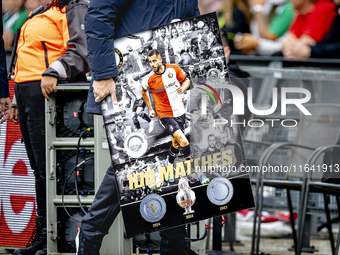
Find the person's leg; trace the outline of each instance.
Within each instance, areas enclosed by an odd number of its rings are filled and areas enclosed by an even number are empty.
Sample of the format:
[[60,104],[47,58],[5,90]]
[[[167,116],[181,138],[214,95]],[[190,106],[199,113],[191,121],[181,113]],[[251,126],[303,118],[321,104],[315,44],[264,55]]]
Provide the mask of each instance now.
[[22,136],[31,167],[34,171],[37,206],[37,211],[38,215],[46,217],[46,202],[45,159],[45,138],[44,133],[45,125],[44,98],[40,89],[40,82],[29,82],[31,83],[17,84],[15,88],[16,92],[19,122]]
[[182,152],[185,158],[185,160],[190,159],[194,156],[192,152],[191,151],[189,142],[184,133],[185,127],[185,120],[186,122],[185,114],[184,114],[179,117],[176,117],[175,120],[177,123],[179,128],[173,135],[174,139],[177,141],[180,146],[182,150]]
[[26,254],[35,254],[37,250],[42,250],[46,244],[47,237],[46,230],[46,192],[45,169],[45,138],[44,133],[45,125],[44,98],[41,92],[40,85],[40,81],[35,82],[31,82],[16,85],[15,90],[17,101],[19,122],[22,136],[30,163],[31,167],[34,171],[35,179],[35,184],[37,207],[37,211],[38,215],[35,220],[36,226],[36,233],[34,238],[30,244],[26,248],[16,249],[14,253],[15,255]]
[[146,105],[143,99],[140,99],[139,101],[139,105],[136,111],[137,115],[142,118],[146,121],[150,123],[151,121],[150,117],[144,112]]
[[185,130],[184,129],[183,127],[179,125],[175,118],[160,118],[160,123],[163,127],[172,137],[172,144],[170,148],[169,149],[169,154],[167,158],[166,165],[173,164],[178,154],[180,147],[183,146],[189,145],[189,143],[181,129]]
[[27,95],[29,90],[31,94],[30,96],[31,100],[27,97],[25,99],[25,111],[27,115],[27,125],[29,137],[30,145],[32,149],[34,160],[36,167],[37,171],[35,171],[36,189],[36,197],[38,205],[38,209],[37,211],[39,216],[46,217],[46,172],[45,129],[45,99],[42,94],[40,86],[40,82],[36,82],[33,84],[29,84],[27,87]]
[[168,158],[166,163],[168,166],[168,162],[170,164],[173,164],[179,152],[179,149],[180,147],[177,141],[173,138],[172,139],[172,144],[170,148],[169,147],[169,151],[168,154],[169,152]]
[[92,255],[99,254],[100,249],[103,237],[107,234],[110,227],[117,216],[120,210],[118,193],[116,183],[114,172],[112,166],[110,166],[107,171],[101,184],[95,196],[95,198],[90,208],[88,213],[84,216],[81,224],[81,228],[79,238],[79,242],[78,255]]
[[160,232],[161,239],[160,252],[161,255],[174,255],[172,254],[181,255],[188,254],[188,251],[190,251],[190,245],[189,241],[185,240],[185,239],[187,235],[186,231],[185,226],[179,226],[179,227],[166,230]]
[[146,107],[146,105],[143,99],[140,99],[139,107],[137,109],[137,115],[142,118],[149,123],[149,127],[148,132],[149,134],[153,131],[154,127],[154,123],[151,119],[144,111]]
[[183,130],[178,129],[177,131],[173,133],[173,138],[177,141],[181,148],[183,148],[189,145],[189,141],[187,139],[185,135],[182,131]]
[[138,118],[137,114],[134,110],[132,114],[132,119],[134,126],[136,129],[137,130],[139,130],[141,128],[140,123],[138,119]]

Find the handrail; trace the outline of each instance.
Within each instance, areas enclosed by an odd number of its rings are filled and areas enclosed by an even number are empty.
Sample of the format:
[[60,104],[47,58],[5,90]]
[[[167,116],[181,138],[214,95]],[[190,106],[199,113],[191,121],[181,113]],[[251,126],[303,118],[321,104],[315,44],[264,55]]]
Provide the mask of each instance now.
[[264,67],[254,66],[241,66],[241,69],[249,73],[251,77],[262,78],[270,77],[271,76],[278,79],[301,80],[338,81],[340,78],[340,65],[339,67],[339,71],[333,70],[319,70],[303,68],[287,68],[289,67],[281,68],[273,68],[262,66]]
[[340,59],[332,58],[331,59],[325,58],[317,58],[297,59],[289,59],[284,57],[276,56],[258,56],[252,55],[254,56],[244,55],[236,55],[232,54],[228,57],[232,60],[248,61],[261,62],[270,61],[268,62],[277,61],[288,63],[292,63],[293,64],[297,63],[301,64],[302,63],[309,64],[313,63],[318,64],[325,64],[323,63],[332,64],[340,64]]

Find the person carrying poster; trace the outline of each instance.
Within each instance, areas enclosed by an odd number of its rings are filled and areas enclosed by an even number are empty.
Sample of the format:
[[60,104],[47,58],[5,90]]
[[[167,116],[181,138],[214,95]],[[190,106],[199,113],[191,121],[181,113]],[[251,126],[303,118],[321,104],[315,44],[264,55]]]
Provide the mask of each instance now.
[[[142,85],[142,94],[145,102],[149,110],[150,117],[155,117],[157,112],[161,124],[172,137],[172,144],[169,150],[167,164],[173,164],[179,152],[180,148],[182,148],[183,154],[186,159],[190,159],[191,155],[189,142],[184,133],[185,125],[185,111],[183,93],[190,87],[190,81],[187,77],[185,72],[178,66],[174,64],[163,65],[160,53],[156,50],[151,50],[148,55],[149,62],[152,70],[148,75],[144,77]],[[151,89],[152,95],[154,99],[155,103],[156,112],[153,110],[147,89]]]
[[[87,113],[101,114],[101,108],[99,103],[110,94],[114,103],[117,104],[116,89],[114,78],[118,76],[118,69],[115,57],[114,42],[116,38],[121,36],[126,35],[167,24],[174,20],[183,19],[200,15],[198,7],[197,0],[187,1],[182,0],[171,3],[157,0],[145,1],[106,0],[104,1],[91,1],[85,19],[85,32],[87,35],[87,42],[89,57],[92,69],[92,80],[88,96],[87,109]],[[103,237],[107,234],[110,227],[118,214],[120,210],[119,199],[116,189],[116,182],[113,168],[109,167],[105,176],[96,194],[96,197],[87,215],[83,217],[79,238],[78,254],[99,254],[100,249]],[[190,246],[184,240],[186,233],[182,229],[174,228],[162,236],[164,236],[161,247],[161,254],[184,254],[184,249]],[[148,10],[148,12],[140,12],[140,10]],[[180,238],[180,243],[176,242]]]
[[[215,40],[212,45],[210,58],[221,59],[225,62],[221,37],[216,29],[219,25],[215,12],[194,18],[184,19],[173,23],[155,27],[122,36],[114,40],[115,51],[119,76],[114,79],[117,97],[115,102],[113,96],[106,96],[101,103],[103,121],[108,140],[108,146],[111,156],[117,156],[117,149],[125,149],[128,157],[118,163],[112,160],[112,170],[108,170],[89,212],[83,219],[80,235],[85,240],[80,242],[80,249],[86,251],[92,248],[97,252],[102,238],[112,223],[117,212],[121,211],[127,238],[159,231],[162,238],[160,254],[186,254],[190,252],[185,228],[187,224],[235,211],[252,207],[254,203],[248,174],[235,169],[235,173],[230,171],[238,166],[239,162],[245,162],[244,154],[238,155],[233,145],[225,142],[233,136],[243,152],[240,133],[232,129],[225,129],[226,125],[232,120],[233,100],[228,84],[230,84],[228,72],[222,77],[223,70],[217,68],[205,69],[209,64],[209,59],[201,59],[198,51],[194,58],[198,60],[196,67],[200,65],[206,74],[201,77],[205,79],[205,83],[194,83],[189,74],[184,74],[191,68],[195,72],[195,66],[185,61],[177,64],[172,47],[170,53],[170,63],[166,63],[165,57],[157,50],[160,56],[155,52],[148,55],[156,38],[160,37],[165,27],[166,39],[170,37],[171,28],[175,27],[179,33],[182,28],[187,37],[186,42],[195,44],[203,31],[202,25],[195,31],[195,24],[209,24],[210,31],[214,31]],[[147,116],[152,117],[154,125],[153,131],[148,133],[149,123],[138,116],[141,129],[136,129],[132,119],[136,115],[133,108],[134,100],[126,85],[130,79],[144,81],[139,84],[139,95],[142,93],[142,84],[149,97],[149,107],[143,110]],[[186,161],[181,149],[171,165],[169,161],[169,149],[173,144],[173,140],[179,148],[179,142],[173,139],[176,124],[190,144],[190,151],[195,152],[195,159]],[[135,50],[143,49],[148,61],[143,64],[147,72],[137,70],[133,73],[127,68],[131,68],[124,55],[128,44]],[[111,128],[120,123],[114,117],[121,113],[124,125],[131,127],[131,134],[116,133],[117,138],[111,136],[118,130]],[[187,76],[191,87],[178,94],[177,88],[181,87]],[[101,98],[101,91],[95,83],[94,90],[97,101]],[[142,245],[141,251],[146,252],[148,245]],[[156,61],[150,64],[150,57],[154,56]],[[174,120],[184,114],[185,122],[180,119]],[[159,252],[156,247],[150,253]],[[211,146],[204,156],[207,146]],[[160,120],[156,120],[156,111]],[[146,104],[142,95],[142,102]],[[215,136],[209,138],[210,133]]]

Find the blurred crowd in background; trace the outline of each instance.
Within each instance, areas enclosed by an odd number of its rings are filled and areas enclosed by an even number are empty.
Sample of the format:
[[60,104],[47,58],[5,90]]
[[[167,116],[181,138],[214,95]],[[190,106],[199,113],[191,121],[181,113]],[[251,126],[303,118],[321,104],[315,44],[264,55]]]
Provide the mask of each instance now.
[[[230,47],[231,54],[279,56],[298,59],[311,57],[315,58],[340,58],[340,23],[339,10],[340,0],[228,0],[199,0],[199,5],[201,14],[213,12],[218,12],[219,24],[226,43]],[[26,19],[31,11],[41,5],[46,6],[51,0],[2,0],[2,14],[4,29],[4,36],[5,46],[7,50],[11,49],[16,31]]]
[[3,37],[5,45],[5,50],[10,50],[13,44],[14,38],[16,32],[22,25],[28,17],[29,13],[36,9],[41,5],[46,6],[51,0],[2,0],[2,9],[3,31]]

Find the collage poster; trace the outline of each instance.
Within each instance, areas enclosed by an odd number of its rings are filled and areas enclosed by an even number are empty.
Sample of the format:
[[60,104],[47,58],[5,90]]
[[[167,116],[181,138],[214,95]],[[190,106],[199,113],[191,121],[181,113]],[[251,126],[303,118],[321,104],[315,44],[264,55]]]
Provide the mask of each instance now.
[[[120,73],[115,79],[118,104],[113,104],[110,95],[101,103],[102,113],[119,194],[121,208],[127,238],[170,228],[253,207],[254,203],[249,176],[240,170],[246,165],[246,161],[239,128],[228,124],[237,117],[233,115],[232,95],[228,89],[223,88],[223,84],[229,84],[230,81],[219,28],[216,13],[211,13],[162,26],[115,39],[116,63]],[[161,59],[162,64],[157,66],[152,62]],[[155,113],[150,112],[150,106]]]

